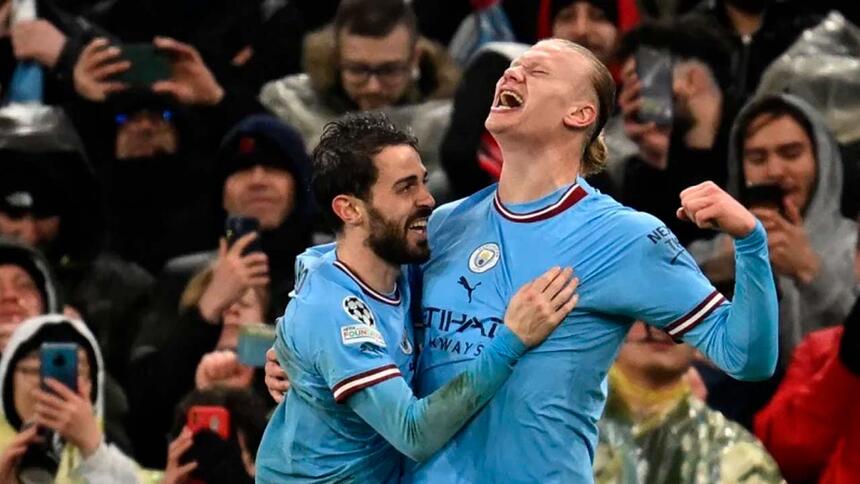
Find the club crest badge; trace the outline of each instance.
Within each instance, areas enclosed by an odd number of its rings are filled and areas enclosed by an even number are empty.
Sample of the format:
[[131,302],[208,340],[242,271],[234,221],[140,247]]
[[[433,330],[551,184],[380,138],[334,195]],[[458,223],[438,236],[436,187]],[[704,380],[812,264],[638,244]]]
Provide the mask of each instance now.
[[500,247],[495,243],[487,243],[482,245],[472,252],[468,264],[471,271],[475,273],[483,273],[493,268],[498,262],[500,258]]

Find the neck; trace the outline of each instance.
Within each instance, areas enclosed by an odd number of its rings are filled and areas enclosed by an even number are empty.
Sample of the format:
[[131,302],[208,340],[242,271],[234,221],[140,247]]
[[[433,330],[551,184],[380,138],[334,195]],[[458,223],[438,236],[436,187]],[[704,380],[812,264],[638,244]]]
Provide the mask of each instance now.
[[581,161],[581,140],[577,137],[568,136],[569,139],[558,142],[524,143],[517,141],[498,140],[504,161],[500,178],[498,190],[502,203],[519,203],[531,201],[543,197],[561,187],[574,183],[578,177]]
[[630,411],[634,420],[639,421],[652,417],[664,415],[676,406],[679,401],[688,393],[689,389],[681,375],[676,375],[660,377],[632,366],[627,366],[617,360],[613,370],[614,393],[618,395]]
[[393,292],[396,287],[396,282],[400,274],[400,266],[386,261],[379,257],[363,240],[353,236],[344,235],[338,238],[336,252],[337,258],[346,265],[366,284],[376,291],[385,294]]
[[764,14],[762,13],[755,14],[744,11],[726,2],[725,6],[727,15],[738,34],[742,36],[752,35],[759,30],[762,24]]

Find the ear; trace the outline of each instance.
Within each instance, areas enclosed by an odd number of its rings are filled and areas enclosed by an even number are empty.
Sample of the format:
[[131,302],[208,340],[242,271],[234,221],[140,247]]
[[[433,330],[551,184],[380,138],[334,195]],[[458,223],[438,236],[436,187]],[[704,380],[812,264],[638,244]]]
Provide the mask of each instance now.
[[573,129],[584,129],[596,121],[597,117],[597,110],[592,103],[589,102],[584,104],[572,106],[563,119],[564,125]]
[[358,199],[354,197],[346,195],[338,195],[332,200],[331,207],[334,213],[343,221],[345,225],[350,226],[360,225],[363,221],[364,217],[362,208],[360,208]]

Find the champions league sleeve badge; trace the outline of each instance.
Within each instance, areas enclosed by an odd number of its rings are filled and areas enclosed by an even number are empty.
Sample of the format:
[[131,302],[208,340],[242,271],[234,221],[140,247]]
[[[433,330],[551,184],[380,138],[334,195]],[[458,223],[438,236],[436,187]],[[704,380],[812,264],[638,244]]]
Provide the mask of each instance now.
[[473,273],[483,273],[493,268],[498,262],[500,258],[500,247],[495,243],[487,243],[482,245],[472,252],[468,262],[469,268]]
[[369,307],[360,299],[354,296],[348,296],[342,300],[342,306],[347,315],[352,319],[360,323],[371,327],[375,327],[375,321],[372,313]]

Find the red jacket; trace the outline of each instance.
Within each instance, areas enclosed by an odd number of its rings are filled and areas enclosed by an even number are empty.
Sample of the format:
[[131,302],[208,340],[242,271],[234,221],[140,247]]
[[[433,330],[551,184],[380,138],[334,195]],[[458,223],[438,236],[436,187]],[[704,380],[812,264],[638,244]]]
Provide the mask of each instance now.
[[784,476],[790,482],[817,481],[826,484],[860,483],[860,377],[848,371],[838,359],[839,345],[843,329],[839,326],[810,333],[796,349],[784,380],[770,403],[756,415],[754,426],[756,434],[779,464]]

